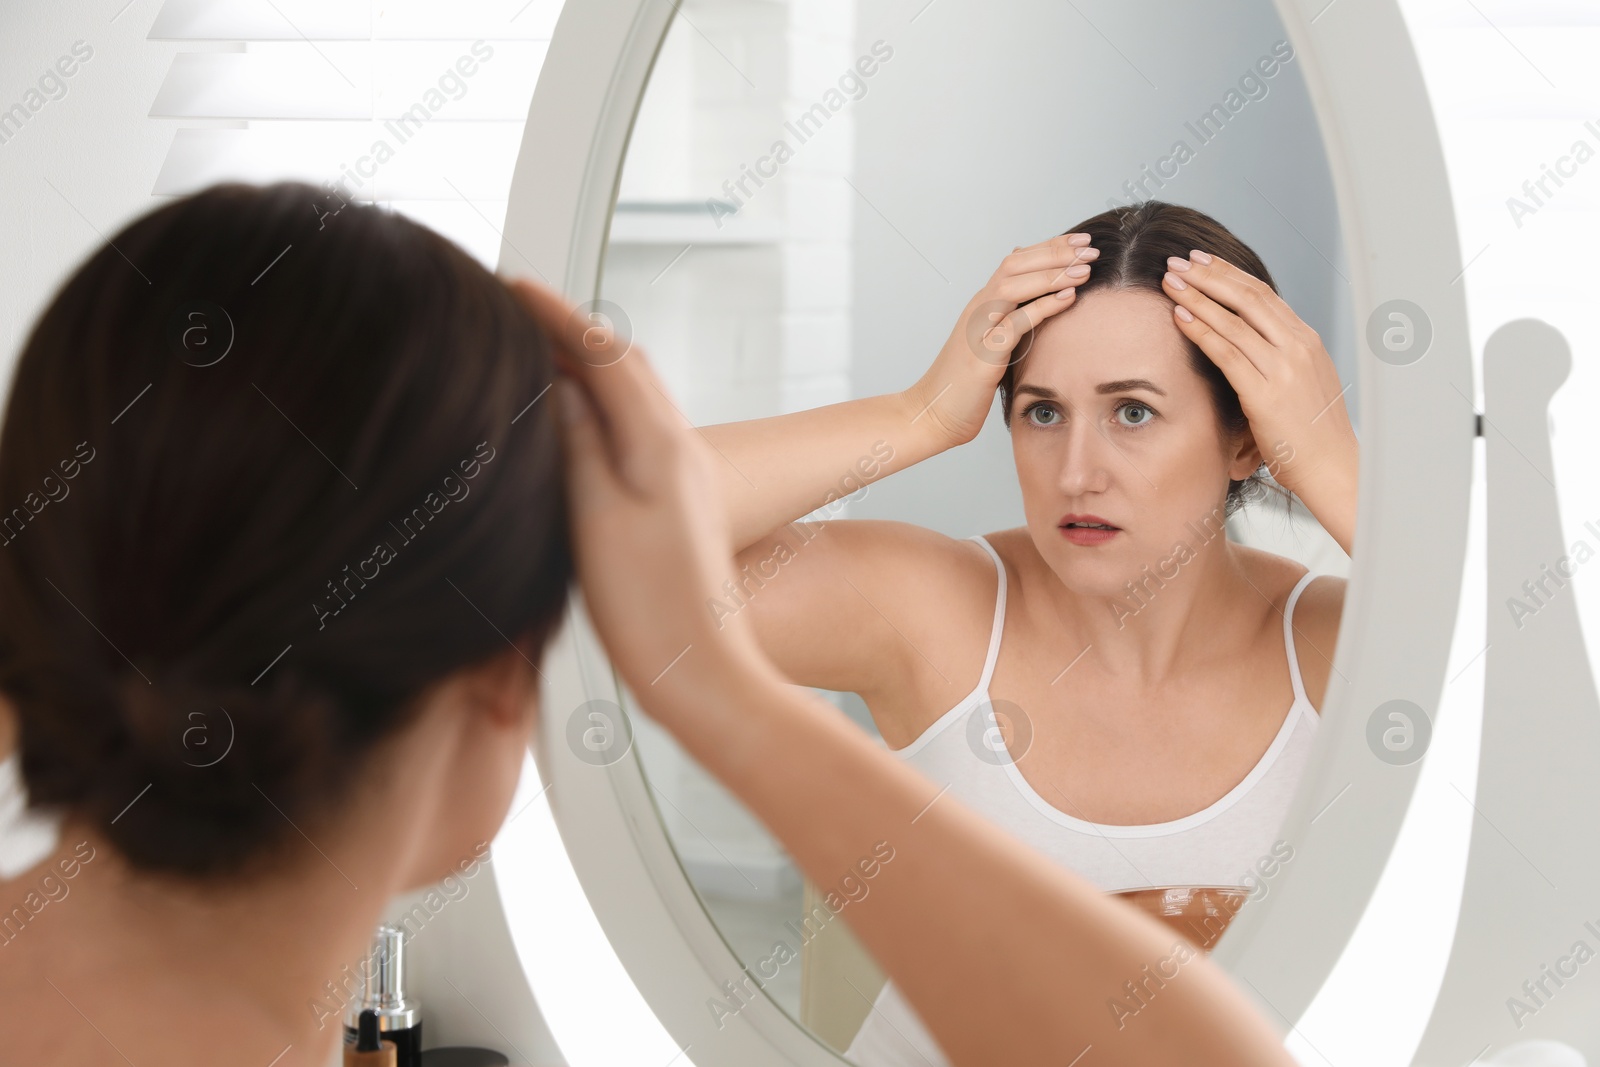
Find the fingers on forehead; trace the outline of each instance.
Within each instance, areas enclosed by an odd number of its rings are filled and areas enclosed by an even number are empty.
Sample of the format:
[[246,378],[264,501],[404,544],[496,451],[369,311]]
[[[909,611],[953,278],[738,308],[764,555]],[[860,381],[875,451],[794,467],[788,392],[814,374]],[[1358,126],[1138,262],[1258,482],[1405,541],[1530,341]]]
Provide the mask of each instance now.
[[1212,254],[1212,264],[1195,264],[1203,267],[1210,272],[1212,276],[1242,290],[1252,291],[1262,295],[1272,293],[1271,289],[1266,283],[1219,256]]
[[1227,310],[1241,316],[1247,311],[1278,317],[1271,289],[1257,278],[1215,257],[1213,263],[1204,266],[1208,272],[1204,277],[1213,286],[1214,297],[1209,297],[1200,291],[1200,286],[1191,286],[1197,297],[1222,306]]
[[1062,235],[1023,249],[1016,253],[1016,266],[1019,271],[1030,271],[1043,269],[1053,265],[1063,265],[1064,260],[1077,256],[1078,247],[1068,243],[1068,235]]
[[1052,286],[1059,288],[1072,287],[1087,279],[1074,279],[1067,276],[1066,272],[1071,265],[1058,262],[1042,265],[1040,269],[1028,271],[1016,276],[1017,284]]

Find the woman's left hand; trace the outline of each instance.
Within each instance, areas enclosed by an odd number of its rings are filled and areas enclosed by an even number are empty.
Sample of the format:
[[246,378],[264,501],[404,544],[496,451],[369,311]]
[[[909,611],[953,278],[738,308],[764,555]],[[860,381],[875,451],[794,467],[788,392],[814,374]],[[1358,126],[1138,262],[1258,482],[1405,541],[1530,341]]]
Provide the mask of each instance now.
[[1274,479],[1300,499],[1349,555],[1355,526],[1359,450],[1343,399],[1346,391],[1318,334],[1302,321],[1269,285],[1217,256],[1193,249],[1189,259],[1170,257],[1162,289],[1175,303],[1174,322],[1224,373],[1238,395],[1261,455]]

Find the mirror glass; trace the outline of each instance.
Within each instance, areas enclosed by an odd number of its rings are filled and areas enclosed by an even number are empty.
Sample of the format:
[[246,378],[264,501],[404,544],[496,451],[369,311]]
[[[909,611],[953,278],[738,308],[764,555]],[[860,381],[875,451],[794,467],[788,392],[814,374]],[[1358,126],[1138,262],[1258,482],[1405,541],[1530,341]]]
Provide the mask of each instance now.
[[[1330,173],[1300,66],[1270,0],[1194,5],[1171,0],[1021,1],[986,7],[928,0],[686,0],[664,38],[632,131],[604,256],[597,311],[645,346],[686,417],[701,428],[904,391],[930,367],[971,300],[1014,248],[1045,241],[1110,208],[1156,199],[1206,212],[1258,255],[1290,308],[1320,335],[1343,384],[1352,387],[1355,351],[1346,260]],[[1075,746],[1070,687],[1022,712],[1002,694],[973,704],[941,758],[1009,766],[1007,811],[1066,841],[1098,836],[1099,868],[1084,873],[1208,949],[1245,898],[1262,896],[1292,856],[1271,832],[1289,801],[1317,719],[1296,726],[1281,621],[1256,604],[1258,667],[1245,656],[1204,680],[1241,697],[1236,719],[1220,718],[1213,698],[1205,757],[1236,769],[1185,809],[1160,781],[1184,756],[1156,742],[1148,762],[1107,749],[1112,733],[1086,731]],[[830,886],[810,885],[771,834],[643,714],[631,714],[634,748],[680,862],[743,969],[706,1011],[727,1023],[754,997],[766,996],[827,1045],[863,1064],[941,1062],[834,909],[871,892],[874,861]],[[978,436],[868,486],[841,478],[841,498],[809,518],[896,520],[960,539],[983,534],[1018,558],[1029,545],[1017,459],[997,402]],[[1219,523],[1228,540],[1282,557],[1263,598],[1283,600],[1297,573],[1347,576],[1350,560],[1303,506],[1273,493]],[[972,689],[993,615],[994,577],[987,606],[966,622],[976,649],[941,668],[957,694]],[[998,659],[994,678],[1020,694],[1026,669],[1059,676],[1067,657],[1029,664],[1016,652]],[[1061,782],[1100,811],[1171,809],[1171,818],[1076,819]],[[883,744],[875,713],[855,692],[817,690]],[[1223,849],[1218,838],[1243,825],[1255,844],[1184,865],[1166,854]],[[1111,711],[1181,723],[1181,699]],[[1018,607],[1030,594],[1011,587],[1000,648],[1026,620]],[[1093,787],[1114,772],[1129,794],[1124,806]],[[1036,567],[1010,582],[1056,580]],[[1359,434],[1355,388],[1343,396]],[[1162,879],[1170,869],[1195,870],[1194,878]],[[759,595],[728,604],[760,611]]]

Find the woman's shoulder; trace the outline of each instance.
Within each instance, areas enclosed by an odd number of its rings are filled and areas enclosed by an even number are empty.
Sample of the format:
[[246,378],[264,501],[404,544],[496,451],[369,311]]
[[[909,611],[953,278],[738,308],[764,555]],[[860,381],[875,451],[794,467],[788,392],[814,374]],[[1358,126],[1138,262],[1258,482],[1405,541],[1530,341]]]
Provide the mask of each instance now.
[[[1261,549],[1234,543],[1232,548],[1239,556],[1252,583],[1268,595],[1279,612],[1283,610],[1294,589],[1311,571],[1305,564],[1294,559]],[[1295,604],[1295,624],[1299,626],[1302,611],[1323,612],[1331,608],[1336,611],[1342,606],[1347,580],[1341,575],[1317,573],[1306,584]]]
[[830,531],[817,537],[817,544],[832,536],[835,550],[853,588],[847,601],[872,628],[840,627],[835,615],[829,625],[830,641],[849,641],[851,658],[863,656],[860,633],[878,632],[879,620],[885,621],[884,643],[877,653],[866,656],[870,686],[854,688],[863,697],[885,742],[893,749],[905,747],[972,688],[982,674],[998,592],[995,562],[974,537],[956,537],[910,523],[871,519],[850,519],[828,523]]
[[[981,536],[1002,560],[1011,574],[1015,575],[1025,558],[1037,558],[1038,554],[1026,525],[986,533]],[[992,560],[989,566],[993,569]]]
[[[830,541],[837,542],[854,559],[902,576],[899,572],[913,574],[924,582],[942,575],[949,575],[966,584],[988,575],[992,586],[993,563],[974,538],[953,536],[912,522],[871,518],[851,518],[812,522],[798,522],[793,525],[807,527],[813,535],[826,534]],[[992,547],[994,535],[985,535]]]
[[[962,648],[969,638],[965,625],[951,625],[952,619],[979,618],[986,634],[997,593],[995,562],[974,538],[955,536],[905,521],[861,518],[810,524],[816,544],[830,543],[839,560],[849,563],[852,583],[873,603],[891,611],[895,624],[920,647],[922,637],[941,645],[951,638]],[[985,537],[1004,559],[1006,553],[995,545],[992,534]]]
[[[1307,581],[1293,607],[1292,622],[1296,655],[1307,694],[1314,706],[1321,709],[1336,647],[1347,583],[1346,577],[1333,574],[1317,574]],[[1281,619],[1294,588],[1311,571],[1298,561],[1259,549],[1236,545],[1255,585],[1271,597],[1275,619]]]
[[[1008,593],[1020,596],[1031,577],[1036,577],[1043,563],[1026,525],[982,534],[982,538],[990,547],[1000,562],[1008,587]],[[986,555],[978,557],[992,575],[995,570],[995,562]],[[972,546],[981,548],[973,539]]]

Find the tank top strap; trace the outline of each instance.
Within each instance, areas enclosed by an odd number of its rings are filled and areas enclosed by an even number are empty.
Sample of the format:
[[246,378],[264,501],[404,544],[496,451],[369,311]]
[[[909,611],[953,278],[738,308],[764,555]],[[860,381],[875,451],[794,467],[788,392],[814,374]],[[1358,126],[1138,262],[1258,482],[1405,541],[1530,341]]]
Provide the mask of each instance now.
[[997,660],[1004,620],[1006,600],[1006,573],[1003,563],[997,553],[982,535],[973,535],[970,539],[980,544],[993,560],[998,574],[998,580],[995,610],[987,653],[979,683],[978,690],[986,693]]
[[1292,623],[1292,618],[1295,605],[1301,593],[1316,575],[1309,570],[1296,584],[1287,600],[1283,615],[1284,637],[1295,701],[1309,703],[1298,662]]

